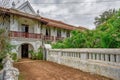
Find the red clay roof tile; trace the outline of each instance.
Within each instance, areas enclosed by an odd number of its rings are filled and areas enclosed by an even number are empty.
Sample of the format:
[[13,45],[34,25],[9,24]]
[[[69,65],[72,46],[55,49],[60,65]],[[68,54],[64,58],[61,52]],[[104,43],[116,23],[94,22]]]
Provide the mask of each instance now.
[[86,28],[73,26],[74,25],[70,25],[60,21],[50,19],[36,15],[34,15],[22,12],[15,9],[10,9],[12,8],[7,9],[9,8],[0,7],[0,12],[10,14],[16,15],[28,18],[33,19],[41,21],[39,22],[48,23],[46,25],[53,27],[55,27],[69,30],[76,30],[74,29],[82,30],[86,30]]

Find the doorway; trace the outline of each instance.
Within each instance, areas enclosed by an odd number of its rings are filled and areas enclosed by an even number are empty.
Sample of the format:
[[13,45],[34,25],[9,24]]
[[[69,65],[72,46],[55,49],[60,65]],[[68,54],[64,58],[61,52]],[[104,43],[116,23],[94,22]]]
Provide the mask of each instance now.
[[21,47],[22,58],[28,58],[28,52],[29,48],[28,44],[22,44]]
[[24,38],[25,36],[26,38],[30,35],[28,35],[29,31],[29,25],[22,24],[22,29],[21,29],[24,34]]
[[22,31],[23,32],[28,33],[29,31],[29,25],[23,24],[22,25],[21,29]]
[[28,33],[29,29],[29,27],[27,26],[25,26],[25,32]]

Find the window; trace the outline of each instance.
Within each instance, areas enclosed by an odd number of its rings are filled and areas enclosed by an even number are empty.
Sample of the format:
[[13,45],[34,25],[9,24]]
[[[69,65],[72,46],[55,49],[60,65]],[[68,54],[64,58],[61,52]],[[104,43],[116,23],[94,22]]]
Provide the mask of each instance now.
[[70,37],[70,33],[71,32],[67,31],[66,36],[69,37]]
[[24,32],[29,32],[29,26],[24,24],[22,24],[21,31]]
[[61,37],[61,30],[58,29],[57,32],[57,37]]
[[46,36],[50,36],[51,35],[51,31],[50,28],[46,28]]

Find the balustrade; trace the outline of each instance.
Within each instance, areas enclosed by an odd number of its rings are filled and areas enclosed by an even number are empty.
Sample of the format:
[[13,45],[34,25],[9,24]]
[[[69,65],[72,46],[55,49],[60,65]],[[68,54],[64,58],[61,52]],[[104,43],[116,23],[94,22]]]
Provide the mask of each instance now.
[[41,34],[31,33],[22,32],[14,31],[10,31],[10,32],[9,36],[12,37],[27,38],[41,39],[39,38],[41,38]]
[[[101,50],[97,49],[92,51],[94,52],[89,52],[89,48],[88,51],[86,48],[86,52],[84,49],[84,52],[79,50],[78,48],[78,51],[73,49],[74,50],[67,50],[63,51],[65,50],[58,50],[60,49],[56,50],[55,51],[54,55],[58,53],[59,52],[61,52],[61,57],[71,57],[83,59],[89,60],[93,60],[96,61],[94,60],[98,61],[111,62],[120,63],[120,52],[115,53],[113,52],[116,51],[120,51],[119,49],[113,49],[115,50],[112,49],[107,49],[110,51],[106,52],[108,51],[102,51],[102,48]],[[54,51],[54,48],[51,53],[51,49],[49,52],[50,56]],[[112,51],[113,53],[111,53]]]
[[119,80],[120,78],[119,73],[120,75],[120,49],[49,49],[51,50],[47,51],[47,60],[50,61],[65,65],[85,71],[94,73],[108,77],[112,78],[116,80]]

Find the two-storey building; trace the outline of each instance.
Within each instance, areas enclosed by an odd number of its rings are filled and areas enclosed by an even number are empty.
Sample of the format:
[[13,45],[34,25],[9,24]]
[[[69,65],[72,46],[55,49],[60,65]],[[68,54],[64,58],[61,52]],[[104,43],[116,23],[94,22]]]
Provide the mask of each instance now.
[[[13,7],[9,8],[0,7],[0,26],[1,28],[5,28],[8,31],[11,42],[12,45],[16,45],[16,49],[14,49],[11,51],[17,53],[19,59],[20,58],[30,57],[29,52],[29,50],[32,50],[37,51],[39,47],[46,43],[56,42],[57,40],[61,40],[67,37],[70,37],[70,31],[73,30],[78,29],[77,27],[64,23],[63,22],[50,19],[43,17],[39,15],[39,11],[35,12],[34,10],[28,1],[27,1],[19,6],[15,5],[13,1],[12,6]],[[80,27],[79,26],[79,30],[83,30],[86,28]]]

